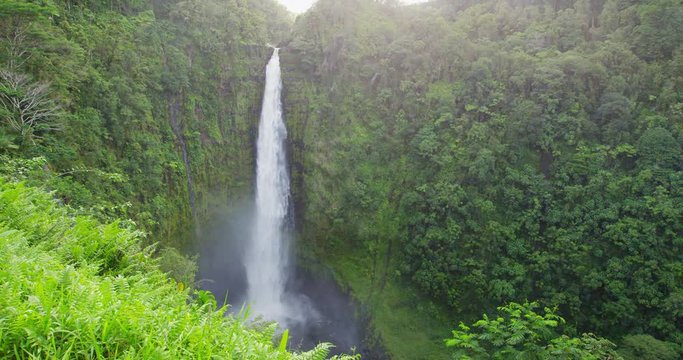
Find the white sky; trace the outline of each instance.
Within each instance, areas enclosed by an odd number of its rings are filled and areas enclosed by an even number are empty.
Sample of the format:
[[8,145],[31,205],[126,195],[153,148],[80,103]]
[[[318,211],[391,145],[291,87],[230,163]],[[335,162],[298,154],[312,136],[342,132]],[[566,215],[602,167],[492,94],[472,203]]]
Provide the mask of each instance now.
[[[311,7],[315,0],[278,0],[283,4],[292,12],[297,14],[305,12],[309,8]],[[415,3],[427,1],[428,0],[403,0],[404,3]]]

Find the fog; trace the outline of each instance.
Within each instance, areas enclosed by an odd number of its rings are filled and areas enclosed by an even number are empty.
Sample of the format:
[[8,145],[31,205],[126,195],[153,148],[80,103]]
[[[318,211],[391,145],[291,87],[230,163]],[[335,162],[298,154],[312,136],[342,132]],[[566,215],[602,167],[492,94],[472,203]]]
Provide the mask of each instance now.
[[[288,10],[296,14],[302,13],[306,11],[314,4],[316,0],[279,0]],[[402,0],[401,2],[405,4],[411,4],[425,2],[428,0]]]
[[[285,289],[285,296],[297,305],[291,307],[291,311],[300,313],[291,315],[287,325],[290,331],[289,349],[308,350],[320,342],[331,342],[336,346],[332,353],[350,353],[353,347],[358,352],[366,354],[376,353],[363,345],[364,324],[358,320],[358,311],[352,299],[339,288],[329,272],[317,264],[314,265],[315,275],[292,263]],[[254,207],[244,203],[239,209],[230,211],[225,210],[216,215],[212,225],[205,229],[200,247],[198,282],[201,288],[212,292],[221,306],[225,300],[231,305],[229,313],[239,312],[245,304],[248,288],[244,257],[247,243],[250,238],[251,216]],[[365,359],[379,358],[366,355]],[[269,319],[255,319],[251,320],[261,321]]]

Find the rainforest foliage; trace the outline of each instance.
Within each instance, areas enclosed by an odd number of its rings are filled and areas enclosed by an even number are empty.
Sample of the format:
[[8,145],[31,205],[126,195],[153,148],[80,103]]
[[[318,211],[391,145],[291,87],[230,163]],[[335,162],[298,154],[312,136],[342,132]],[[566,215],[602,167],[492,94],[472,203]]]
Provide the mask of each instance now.
[[[90,359],[94,358],[169,359],[247,358],[252,359],[321,359],[327,355],[328,344],[304,354],[287,353],[285,340],[278,348],[273,345],[274,326],[255,326],[244,319],[226,315],[226,308],[217,308],[212,294],[193,291],[195,264],[173,248],[189,248],[194,227],[206,220],[210,207],[249,192],[252,166],[251,139],[258,115],[262,84],[261,71],[270,53],[264,44],[276,40],[291,23],[285,10],[272,1],[155,1],[133,0],[111,1],[26,1],[4,0],[0,2],[0,358],[33,359]],[[152,242],[161,242],[162,248],[148,247]]]
[[545,308],[543,314],[539,314],[534,311],[538,305],[534,303],[528,303],[520,304],[512,303],[498,308],[499,315],[494,318],[490,318],[486,315],[470,327],[461,322],[458,330],[454,330],[452,338],[447,340],[447,346],[456,348],[454,358],[465,359],[479,358],[498,359],[575,359],[589,360],[610,359],[623,359],[614,351],[615,345],[607,340],[596,337],[592,334],[584,334],[579,338],[571,338],[565,335],[558,335],[556,329],[565,324],[565,319],[555,314],[554,310]]
[[103,224],[88,216],[79,215],[55,202],[51,195],[39,189],[5,181],[0,178],[0,294],[0,356],[4,358],[25,359],[209,359],[217,357],[231,359],[322,359],[329,353],[330,344],[323,344],[305,353],[290,353],[285,350],[286,339],[277,347],[272,343],[276,324],[260,328],[247,325],[245,319],[225,315],[227,307],[217,308],[213,294],[184,287],[160,271],[148,248],[141,247],[140,232],[128,229],[119,222]]
[[[683,343],[683,182],[681,150],[683,123],[683,6],[679,1],[577,0],[555,1],[533,0],[435,1],[413,6],[398,6],[392,1],[320,0],[311,11],[298,18],[283,54],[288,125],[293,138],[294,179],[304,239],[332,262],[352,252],[355,259],[338,267],[358,293],[381,300],[387,283],[409,282],[433,299],[435,306],[444,305],[452,310],[426,312],[427,316],[473,320],[484,311],[491,314],[500,304],[533,300],[558,310],[571,334],[596,333],[619,342],[624,336],[646,334],[668,342]],[[428,307],[407,298],[392,309]],[[387,328],[382,337],[395,336],[400,347],[400,333]],[[365,274],[373,281],[359,282],[352,272]]]
[[251,144],[258,117],[262,83],[262,69],[270,54],[265,42],[276,40],[290,24],[289,13],[274,1],[200,0],[176,1],[123,0],[119,1],[33,1],[5,0],[0,3],[0,152],[3,162],[37,159],[44,162],[41,170],[27,175],[30,183],[47,185],[66,204],[106,220],[118,217],[131,219],[150,234],[152,240],[176,247],[188,248],[193,228],[205,218],[212,205],[228,203],[230,199],[249,192],[251,180],[252,156]]
[[[196,265],[174,249],[189,250],[212,209],[249,196],[253,175],[254,141],[263,82],[263,69],[271,52],[264,44],[280,42],[286,116],[300,254],[329,265],[367,310],[378,339],[392,358],[506,358],[510,356],[625,359],[679,359],[683,340],[683,6],[678,0],[435,0],[405,7],[393,0],[320,0],[296,21],[274,0],[4,0],[0,2],[0,178],[0,354],[21,358],[46,357],[208,358],[217,354],[256,358],[296,358],[271,344],[272,329],[249,329],[238,319],[223,316],[208,293],[190,291]],[[155,241],[163,245],[155,252],[146,247]]]

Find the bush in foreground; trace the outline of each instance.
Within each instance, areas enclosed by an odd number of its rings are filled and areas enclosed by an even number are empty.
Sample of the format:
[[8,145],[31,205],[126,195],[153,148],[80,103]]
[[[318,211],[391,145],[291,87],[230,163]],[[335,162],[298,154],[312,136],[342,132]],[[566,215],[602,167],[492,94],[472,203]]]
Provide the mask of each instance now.
[[460,322],[459,329],[453,331],[453,337],[446,340],[446,346],[454,348],[453,359],[537,359],[616,360],[623,359],[613,350],[616,346],[608,340],[596,336],[592,334],[584,334],[579,338],[574,338],[558,333],[557,328],[566,321],[551,309],[546,308],[543,314],[538,314],[534,310],[538,305],[534,303],[526,303],[522,304],[512,303],[498,308],[498,317],[490,318],[486,315],[470,327]]
[[321,359],[327,356],[330,344],[322,344],[310,352],[294,354],[286,351],[284,344],[278,347],[273,345],[274,326],[260,329],[251,328],[241,319],[225,315],[225,308],[217,309],[212,296],[206,293],[192,294],[162,272],[149,254],[150,250],[141,248],[138,232],[123,228],[118,223],[102,224],[88,217],[73,216],[67,208],[58,205],[43,190],[0,180],[0,357],[70,359],[104,358],[149,359]]

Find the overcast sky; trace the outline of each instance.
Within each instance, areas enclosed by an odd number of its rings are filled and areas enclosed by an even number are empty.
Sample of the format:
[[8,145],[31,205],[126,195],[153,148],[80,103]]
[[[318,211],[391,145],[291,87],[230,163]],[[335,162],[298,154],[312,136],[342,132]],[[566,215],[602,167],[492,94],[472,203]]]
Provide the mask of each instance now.
[[[282,3],[292,12],[297,13],[301,13],[307,10],[316,0],[278,0]],[[427,0],[403,0],[403,2],[408,3],[412,3],[423,2]]]

